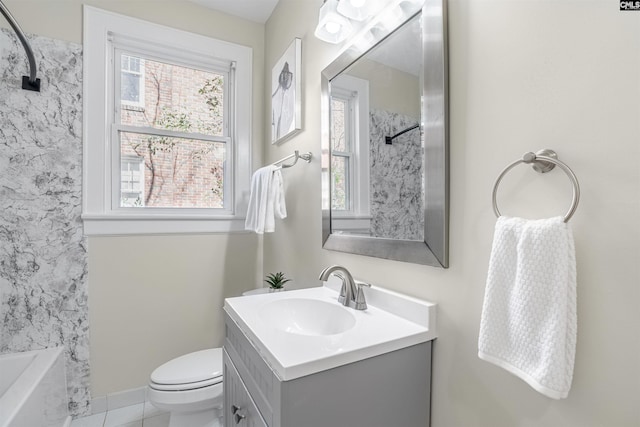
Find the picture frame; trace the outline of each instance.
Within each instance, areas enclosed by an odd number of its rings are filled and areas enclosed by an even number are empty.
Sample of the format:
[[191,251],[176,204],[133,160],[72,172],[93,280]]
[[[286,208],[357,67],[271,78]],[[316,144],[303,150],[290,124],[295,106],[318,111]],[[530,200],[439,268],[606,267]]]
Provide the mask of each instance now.
[[302,130],[301,91],[301,48],[302,42],[300,38],[295,38],[272,68],[271,81],[272,85],[271,110],[272,119],[271,124],[271,144],[279,144],[287,140]]

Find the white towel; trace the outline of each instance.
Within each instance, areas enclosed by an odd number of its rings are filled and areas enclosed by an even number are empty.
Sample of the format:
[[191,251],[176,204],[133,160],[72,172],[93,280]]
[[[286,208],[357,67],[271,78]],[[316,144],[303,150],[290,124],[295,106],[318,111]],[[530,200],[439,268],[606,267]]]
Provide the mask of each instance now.
[[264,232],[275,232],[275,217],[282,219],[287,218],[286,206],[285,202],[282,176],[280,168],[276,168],[273,172],[267,198],[267,203],[265,219]]
[[570,389],[573,375],[577,329],[576,302],[576,268],[574,242],[571,230],[561,217],[539,220],[501,217],[497,220],[491,254],[479,334],[478,353],[480,358],[500,366],[523,380],[540,393],[555,399],[566,398]]
[[275,216],[283,220],[287,216],[281,172],[277,166],[269,165],[259,169],[253,174],[251,184],[251,191],[245,225],[245,229],[261,234],[265,232],[273,232],[275,229]]

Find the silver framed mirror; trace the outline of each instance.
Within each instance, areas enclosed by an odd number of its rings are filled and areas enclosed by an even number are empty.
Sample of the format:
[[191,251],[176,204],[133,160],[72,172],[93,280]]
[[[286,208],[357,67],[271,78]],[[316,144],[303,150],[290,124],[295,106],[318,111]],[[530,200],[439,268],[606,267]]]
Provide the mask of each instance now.
[[322,242],[325,249],[448,268],[449,200],[449,171],[446,0],[408,1],[396,2],[392,13],[398,24],[390,26],[388,17],[366,27],[357,35],[352,44],[321,72],[322,180]]

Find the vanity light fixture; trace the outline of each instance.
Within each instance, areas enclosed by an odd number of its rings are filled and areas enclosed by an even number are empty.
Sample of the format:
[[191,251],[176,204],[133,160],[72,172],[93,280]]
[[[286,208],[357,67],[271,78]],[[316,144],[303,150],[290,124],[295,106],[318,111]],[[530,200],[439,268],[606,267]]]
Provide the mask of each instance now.
[[326,42],[337,44],[347,39],[352,34],[353,28],[351,22],[337,11],[339,0],[325,0],[320,9],[319,16],[319,21],[314,34],[317,38]]
[[376,31],[376,27],[389,28],[394,28],[400,24],[404,16],[404,9],[414,9],[416,4],[422,4],[426,0],[325,0],[320,9],[318,25],[314,33],[317,38],[326,42],[337,44],[343,42],[354,33],[356,33],[357,44],[363,38],[363,34],[369,31]]

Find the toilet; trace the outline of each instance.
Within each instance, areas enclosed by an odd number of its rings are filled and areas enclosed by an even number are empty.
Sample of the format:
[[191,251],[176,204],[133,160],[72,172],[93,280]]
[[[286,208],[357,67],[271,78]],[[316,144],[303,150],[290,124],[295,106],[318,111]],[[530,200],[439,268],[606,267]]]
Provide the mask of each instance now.
[[223,395],[223,363],[222,348],[214,348],[187,354],[174,359],[160,366],[152,372],[148,386],[148,399],[156,408],[170,412],[170,420],[169,427],[221,427],[219,420],[222,415]]
[[[169,427],[222,427],[221,423],[223,400],[223,357],[222,348],[214,348],[186,354],[171,360],[157,368],[152,372],[148,386],[148,399],[152,405],[159,409],[170,412],[170,420]],[[265,293],[267,289],[258,289],[242,293],[244,296]]]

